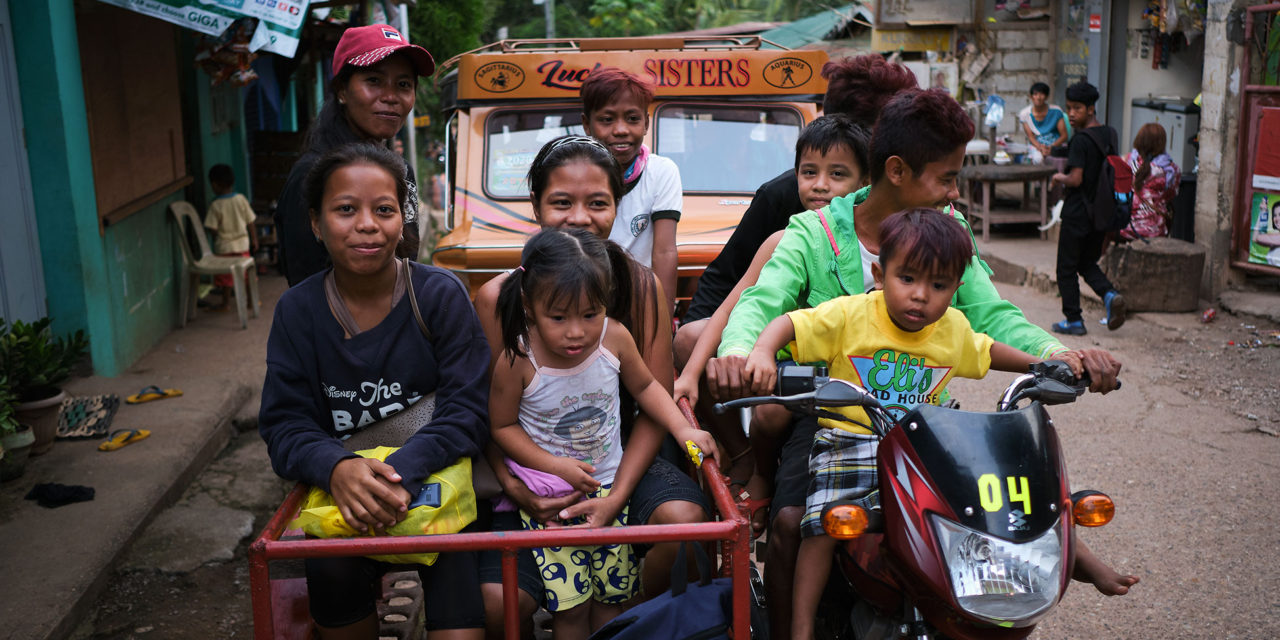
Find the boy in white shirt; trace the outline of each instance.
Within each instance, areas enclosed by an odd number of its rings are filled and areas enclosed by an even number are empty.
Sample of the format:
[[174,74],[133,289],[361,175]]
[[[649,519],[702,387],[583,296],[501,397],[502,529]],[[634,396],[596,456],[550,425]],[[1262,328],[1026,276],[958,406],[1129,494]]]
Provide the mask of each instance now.
[[617,213],[609,239],[620,245],[638,262],[652,269],[661,282],[670,312],[673,308],[677,279],[676,227],[682,211],[682,185],[678,168],[670,159],[652,154],[642,141],[649,127],[648,108],[654,97],[653,88],[635,75],[617,68],[602,67],[592,71],[582,85],[583,123],[587,133],[600,141],[609,149],[622,170],[624,182],[624,195],[617,205]]
[[[208,177],[215,197],[209,206],[204,223],[204,227],[214,232],[214,254],[221,256],[248,256],[259,248],[255,225],[256,215],[244,195],[233,192],[235,178],[232,168],[225,164],[217,164],[210,169]],[[214,310],[227,310],[233,295],[234,282],[230,274],[219,274],[214,277],[214,285],[220,289],[223,302]]]

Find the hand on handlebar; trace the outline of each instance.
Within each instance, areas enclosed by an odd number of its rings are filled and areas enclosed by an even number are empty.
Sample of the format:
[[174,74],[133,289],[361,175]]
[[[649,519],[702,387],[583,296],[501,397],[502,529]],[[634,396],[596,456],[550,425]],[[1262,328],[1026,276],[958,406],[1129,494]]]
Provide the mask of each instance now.
[[713,358],[708,361],[705,372],[708,389],[713,399],[722,401],[744,397],[750,394],[748,385],[744,379],[743,370],[746,363],[746,358],[739,356],[726,356],[718,358]]
[[1063,362],[1069,366],[1073,375],[1078,379],[1085,373],[1081,356],[1078,352],[1072,351],[1066,351],[1055,354],[1052,358]]
[[754,349],[747,358],[743,373],[746,382],[751,392],[757,395],[771,395],[775,386],[777,374],[777,364],[773,353],[766,353],[759,349]]
[[1091,381],[1089,391],[1105,394],[1119,388],[1118,375],[1122,367],[1121,363],[1105,349],[1090,348],[1074,351],[1080,357],[1084,371],[1089,374]]

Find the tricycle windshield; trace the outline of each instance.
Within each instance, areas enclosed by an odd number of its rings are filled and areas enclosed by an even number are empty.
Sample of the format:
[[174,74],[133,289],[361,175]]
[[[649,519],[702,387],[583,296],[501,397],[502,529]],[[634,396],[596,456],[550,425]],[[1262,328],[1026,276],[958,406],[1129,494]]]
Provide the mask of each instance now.
[[564,135],[584,135],[581,108],[550,107],[542,109],[498,111],[486,120],[485,190],[490,197],[526,200],[529,196],[529,186],[526,182],[526,176],[535,156],[546,142]]
[[674,161],[680,170],[683,189],[688,192],[733,193],[751,194],[761,185],[794,166],[795,144],[804,121],[798,111],[786,106],[667,104],[657,109],[656,153]]
[[1018,542],[1033,538],[1053,526],[1061,514],[1060,443],[1040,403],[1033,403],[1022,410],[993,413],[967,412],[927,405],[920,405],[901,420],[905,435],[926,468],[937,489],[955,512],[958,522],[973,529]]

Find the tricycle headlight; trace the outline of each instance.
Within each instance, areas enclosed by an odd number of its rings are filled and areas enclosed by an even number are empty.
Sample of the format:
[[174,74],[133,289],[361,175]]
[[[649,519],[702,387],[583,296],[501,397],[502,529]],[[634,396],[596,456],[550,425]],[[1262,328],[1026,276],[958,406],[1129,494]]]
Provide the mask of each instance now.
[[948,569],[952,590],[960,606],[969,613],[999,624],[1029,619],[1049,608],[1057,601],[1061,590],[1062,552],[1061,521],[1038,538],[1024,543],[1011,542],[981,533],[935,515],[932,519]]

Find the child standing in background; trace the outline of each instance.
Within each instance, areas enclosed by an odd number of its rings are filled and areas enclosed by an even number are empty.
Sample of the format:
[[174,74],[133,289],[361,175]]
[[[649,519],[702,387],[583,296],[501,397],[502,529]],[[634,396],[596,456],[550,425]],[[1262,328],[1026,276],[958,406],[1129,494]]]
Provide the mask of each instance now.
[[[217,164],[210,169],[208,177],[215,196],[209,207],[204,223],[205,227],[213,232],[215,238],[214,253],[220,256],[248,256],[259,248],[255,225],[256,216],[245,196],[233,191],[235,178],[232,168],[226,164]],[[219,274],[214,277],[214,285],[220,289],[223,301],[215,310],[227,310],[233,295],[234,282],[230,274]]]
[[654,97],[653,88],[633,74],[612,66],[593,70],[583,83],[580,94],[583,104],[583,125],[587,133],[601,142],[608,148],[623,171],[624,195],[617,205],[617,214],[609,239],[621,246],[638,262],[651,268],[660,281],[668,305],[667,314],[673,313],[677,279],[676,229],[682,210],[682,184],[678,167],[669,159],[652,154],[642,141],[649,128],[648,108]]

